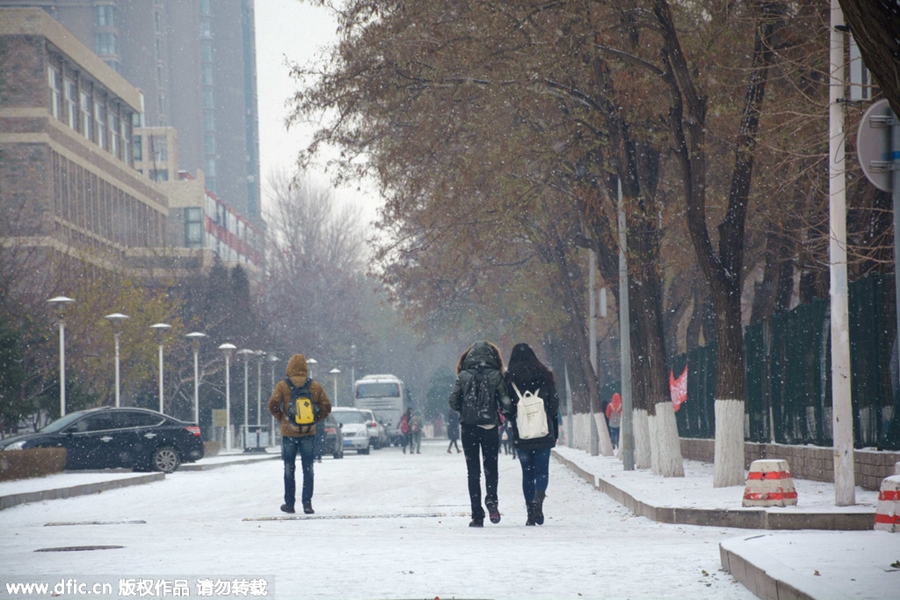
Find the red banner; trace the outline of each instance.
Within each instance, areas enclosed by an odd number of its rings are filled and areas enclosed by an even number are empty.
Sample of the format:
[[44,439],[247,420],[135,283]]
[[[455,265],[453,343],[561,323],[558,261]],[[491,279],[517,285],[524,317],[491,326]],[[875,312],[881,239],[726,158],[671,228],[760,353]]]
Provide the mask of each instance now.
[[686,364],[683,373],[676,379],[674,378],[674,374],[670,369],[670,393],[674,411],[677,412],[682,404],[687,400],[687,366]]

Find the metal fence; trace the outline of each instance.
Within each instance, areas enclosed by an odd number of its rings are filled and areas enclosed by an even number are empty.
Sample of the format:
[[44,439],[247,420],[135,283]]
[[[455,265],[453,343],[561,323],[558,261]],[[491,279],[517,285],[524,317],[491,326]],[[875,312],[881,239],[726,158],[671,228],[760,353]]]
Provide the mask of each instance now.
[[[745,329],[746,386],[745,411],[745,439],[752,442],[833,446],[832,416],[829,300],[821,299],[788,312],[774,315],[767,321],[752,324]],[[888,450],[900,450],[900,393],[896,382],[897,364],[895,341],[894,285],[892,276],[872,275],[849,285],[849,315],[854,443],[857,448],[872,447]],[[716,347],[714,343],[671,358],[670,366],[676,377],[688,366],[687,399],[675,414],[680,436],[688,438],[713,438],[715,434],[714,400],[716,373]],[[608,399],[619,387],[619,382],[603,385],[601,398]]]

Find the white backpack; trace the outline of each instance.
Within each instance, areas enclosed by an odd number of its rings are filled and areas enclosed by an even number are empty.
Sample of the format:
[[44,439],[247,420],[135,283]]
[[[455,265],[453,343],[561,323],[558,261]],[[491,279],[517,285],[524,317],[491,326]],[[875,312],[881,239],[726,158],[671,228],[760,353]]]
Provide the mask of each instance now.
[[519,438],[525,440],[538,439],[546,436],[550,433],[543,398],[527,390],[523,395],[513,383],[513,388],[519,399],[517,411],[516,424]]

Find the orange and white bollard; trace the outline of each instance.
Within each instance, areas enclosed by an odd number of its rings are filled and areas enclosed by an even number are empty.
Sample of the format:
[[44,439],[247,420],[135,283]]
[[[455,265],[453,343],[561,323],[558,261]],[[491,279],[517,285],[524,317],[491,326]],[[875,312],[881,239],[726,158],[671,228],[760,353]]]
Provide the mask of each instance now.
[[792,476],[785,460],[777,459],[752,461],[746,483],[742,506],[749,507],[789,506],[797,504],[798,496],[795,490]]
[[875,519],[874,529],[889,532],[900,532],[900,475],[886,477],[881,483],[876,512]]

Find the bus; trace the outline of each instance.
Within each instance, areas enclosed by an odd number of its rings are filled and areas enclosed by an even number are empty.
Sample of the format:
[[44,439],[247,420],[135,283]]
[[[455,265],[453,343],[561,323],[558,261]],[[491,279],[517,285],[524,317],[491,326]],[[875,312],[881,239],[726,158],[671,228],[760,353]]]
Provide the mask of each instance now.
[[375,415],[376,419],[384,425],[391,443],[396,446],[401,445],[403,437],[399,429],[400,420],[409,405],[409,393],[403,381],[391,374],[367,375],[355,382],[353,391],[354,401],[354,407],[371,410]]

